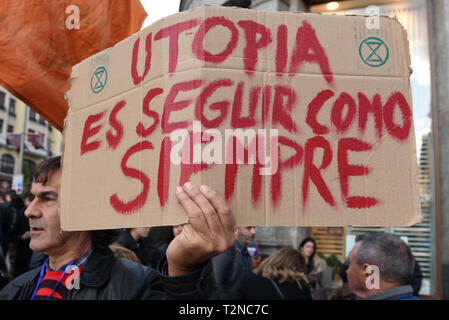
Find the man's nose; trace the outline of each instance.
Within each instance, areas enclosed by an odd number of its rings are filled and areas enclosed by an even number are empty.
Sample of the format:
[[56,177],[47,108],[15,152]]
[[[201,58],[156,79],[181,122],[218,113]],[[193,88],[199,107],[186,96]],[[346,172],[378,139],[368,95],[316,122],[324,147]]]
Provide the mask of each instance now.
[[34,199],[28,206],[25,211],[24,213],[27,218],[35,217],[39,217],[41,214],[37,204],[36,203],[36,199]]

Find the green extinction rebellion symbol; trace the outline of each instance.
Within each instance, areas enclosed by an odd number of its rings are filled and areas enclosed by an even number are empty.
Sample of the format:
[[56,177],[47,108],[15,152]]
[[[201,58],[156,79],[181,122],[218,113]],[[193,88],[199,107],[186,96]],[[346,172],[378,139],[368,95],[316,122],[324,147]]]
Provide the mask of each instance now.
[[385,64],[389,57],[389,50],[387,46],[384,41],[379,38],[375,37],[369,37],[363,41],[360,45],[359,50],[359,54],[363,62],[368,65],[372,67],[379,67]]
[[91,89],[94,93],[98,93],[102,91],[106,85],[107,81],[107,70],[103,67],[98,67],[94,72],[91,78]]

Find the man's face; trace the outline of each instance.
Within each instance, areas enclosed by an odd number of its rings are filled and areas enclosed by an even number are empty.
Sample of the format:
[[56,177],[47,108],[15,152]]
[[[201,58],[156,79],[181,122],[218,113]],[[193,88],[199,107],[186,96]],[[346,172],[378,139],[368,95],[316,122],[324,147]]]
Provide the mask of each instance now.
[[140,238],[144,238],[148,237],[149,233],[150,233],[151,227],[137,227],[139,228],[135,228],[136,232],[139,236]]
[[60,251],[72,233],[66,232],[60,232],[60,222],[58,214],[58,185],[60,177],[60,170],[51,172],[45,185],[38,182],[34,183],[32,187],[31,192],[36,198],[30,203],[25,212],[26,217],[29,219],[31,239],[30,244],[30,248],[48,254],[50,254],[56,250]]
[[365,297],[366,295],[365,274],[363,266],[358,265],[356,256],[362,241],[356,243],[349,256],[349,266],[346,272],[347,274],[349,286],[352,293],[359,297]]
[[250,242],[254,241],[256,231],[254,226],[247,226],[243,227],[238,227],[238,240],[243,244],[241,245],[246,245]]

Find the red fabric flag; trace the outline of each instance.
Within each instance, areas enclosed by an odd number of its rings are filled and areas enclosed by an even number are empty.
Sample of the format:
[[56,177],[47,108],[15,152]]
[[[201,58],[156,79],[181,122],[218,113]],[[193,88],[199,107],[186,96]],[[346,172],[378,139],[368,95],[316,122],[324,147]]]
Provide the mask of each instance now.
[[32,133],[28,132],[27,135],[27,140],[32,144],[34,148],[39,149],[45,149],[43,145],[43,135],[40,133]]
[[8,143],[12,144],[16,149],[20,149],[21,139],[21,134],[12,133],[8,133],[7,135],[7,139]]
[[125,38],[140,30],[141,26],[147,15],[139,0],[128,0],[124,1],[110,0],[2,0],[0,6],[0,84],[37,112],[61,132],[68,107],[64,95],[70,86],[67,80],[70,76],[72,66],[90,56],[115,44]]

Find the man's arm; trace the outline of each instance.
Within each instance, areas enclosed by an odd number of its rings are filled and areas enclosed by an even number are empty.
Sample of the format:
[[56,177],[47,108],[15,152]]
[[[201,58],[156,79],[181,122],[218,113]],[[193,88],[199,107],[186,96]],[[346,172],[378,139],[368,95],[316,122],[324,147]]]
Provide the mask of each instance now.
[[161,298],[189,300],[196,299],[213,299],[222,298],[216,284],[211,258],[225,251],[234,244],[234,232],[235,220],[224,198],[213,190],[205,186],[198,188],[192,184],[185,183],[184,187],[178,187],[176,195],[181,205],[189,218],[189,223],[184,226],[182,233],[173,239],[166,251],[166,255],[157,267],[159,275],[156,279],[151,277],[146,286],[149,290],[140,298],[147,299],[157,299]]

